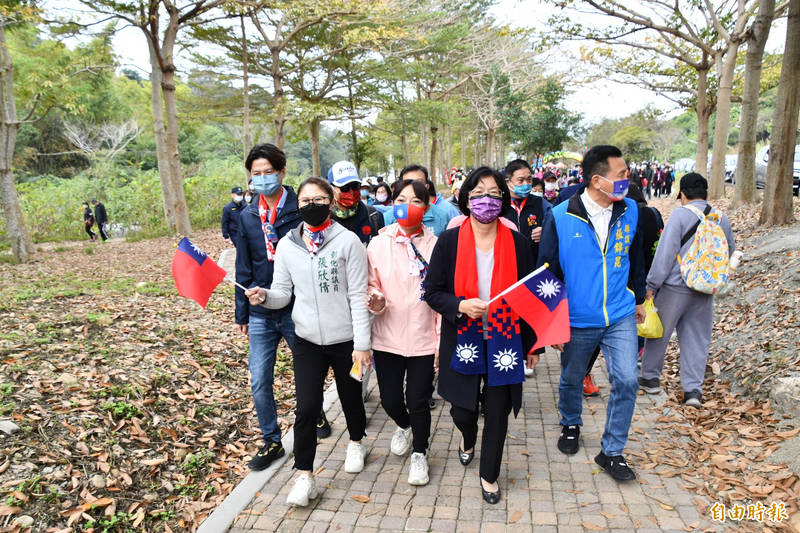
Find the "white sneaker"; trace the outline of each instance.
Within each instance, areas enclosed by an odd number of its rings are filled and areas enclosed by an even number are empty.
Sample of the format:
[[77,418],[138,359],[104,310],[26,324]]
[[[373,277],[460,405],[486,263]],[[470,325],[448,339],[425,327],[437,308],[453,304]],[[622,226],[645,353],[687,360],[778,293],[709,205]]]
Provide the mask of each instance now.
[[529,368],[526,366],[524,369],[524,375],[527,377],[533,376],[534,370],[535,369]]
[[302,507],[308,506],[310,500],[315,499],[318,495],[318,491],[316,487],[314,479],[309,475],[304,473],[299,476],[287,497],[287,504]]
[[403,456],[407,454],[411,446],[411,426],[405,429],[398,427],[395,431],[392,438],[390,448],[392,453],[399,456]]
[[425,485],[429,483],[429,471],[425,453],[414,452],[411,456],[411,464],[408,479],[408,483],[411,485]]
[[364,467],[364,461],[366,454],[366,450],[362,444],[354,442],[350,442],[347,448],[344,469],[346,473],[358,473],[362,471]]

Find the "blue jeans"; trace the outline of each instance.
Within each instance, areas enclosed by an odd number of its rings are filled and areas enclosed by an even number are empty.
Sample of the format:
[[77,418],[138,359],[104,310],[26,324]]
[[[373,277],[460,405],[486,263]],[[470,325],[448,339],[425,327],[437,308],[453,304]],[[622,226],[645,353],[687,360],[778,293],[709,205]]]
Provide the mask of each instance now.
[[294,325],[291,317],[291,307],[272,312],[270,316],[256,315],[250,315],[249,322],[249,345],[250,349],[249,366],[251,377],[251,388],[255,407],[261,431],[265,442],[281,442],[281,432],[277,422],[277,414],[273,390],[274,376],[274,369],[278,344],[282,337],[286,340],[290,348],[294,347],[295,333]]
[[582,425],[583,382],[589,360],[596,346],[600,345],[606,360],[611,388],[608,402],[606,423],[602,439],[602,451],[609,456],[621,455],[625,446],[633,414],[638,386],[637,373],[637,332],[635,315],[632,314],[607,327],[595,328],[571,328],[571,340],[566,345],[561,357],[562,368],[559,386],[559,407],[562,425]]

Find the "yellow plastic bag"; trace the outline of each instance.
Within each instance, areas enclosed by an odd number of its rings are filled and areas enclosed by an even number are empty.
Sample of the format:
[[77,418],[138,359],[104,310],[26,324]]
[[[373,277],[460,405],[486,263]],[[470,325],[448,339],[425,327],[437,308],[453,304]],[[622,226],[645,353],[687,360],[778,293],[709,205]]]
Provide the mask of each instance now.
[[663,327],[652,299],[646,299],[643,305],[646,312],[646,317],[644,322],[640,324],[637,324],[637,331],[639,336],[645,338],[661,338],[663,335]]

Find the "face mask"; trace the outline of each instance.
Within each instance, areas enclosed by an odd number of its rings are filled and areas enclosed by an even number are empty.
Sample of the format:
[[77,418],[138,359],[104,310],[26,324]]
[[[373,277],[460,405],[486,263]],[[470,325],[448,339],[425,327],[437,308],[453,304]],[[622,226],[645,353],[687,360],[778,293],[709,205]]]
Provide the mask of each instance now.
[[307,226],[312,227],[317,227],[323,224],[330,214],[330,204],[325,204],[319,205],[312,203],[299,207],[299,212],[302,219]]
[[531,194],[534,196],[539,197],[543,197],[543,192],[541,191],[533,191]]
[[339,197],[337,203],[343,207],[348,209],[356,206],[359,201],[360,197],[360,193],[356,190],[357,191],[340,192]]
[[404,204],[396,204],[393,209],[393,213],[399,225],[404,228],[413,228],[419,225],[422,221],[425,212],[424,208],[415,204],[408,203]]
[[514,186],[513,191],[517,196],[523,197],[527,197],[530,193],[532,189],[532,184],[523,184]]
[[234,202],[240,202],[243,200],[243,196],[241,195],[234,195],[233,198]]
[[603,191],[608,196],[610,200],[616,202],[621,201],[627,196],[629,187],[629,181],[626,179],[617,181],[613,181],[601,176],[598,176],[602,179],[613,184],[613,189],[611,193]]
[[488,224],[496,220],[501,212],[503,199],[486,194],[481,196],[470,199],[469,203],[471,215],[480,223]]
[[380,202],[378,203],[383,203],[387,201],[389,196],[385,193],[377,193],[375,197],[376,201]]
[[557,184],[554,182],[545,182],[544,187],[545,191],[553,191],[557,189]]
[[272,174],[262,175],[252,175],[252,183],[258,193],[266,196],[270,196],[278,191],[281,185],[279,181],[279,176],[276,172]]
[[244,197],[245,201],[245,202],[249,204],[252,200],[252,196],[248,195]]
[[253,183],[251,182],[248,186],[249,190],[251,191],[255,191],[255,187]]
[[360,193],[361,198],[366,199],[369,197],[369,191],[361,188]]

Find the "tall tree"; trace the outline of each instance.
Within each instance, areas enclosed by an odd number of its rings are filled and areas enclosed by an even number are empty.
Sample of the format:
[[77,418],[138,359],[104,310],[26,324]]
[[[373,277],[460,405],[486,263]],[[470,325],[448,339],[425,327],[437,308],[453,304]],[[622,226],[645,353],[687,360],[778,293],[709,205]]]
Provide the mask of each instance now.
[[740,119],[739,142],[736,175],[735,204],[751,203],[756,200],[755,171],[756,136],[759,98],[761,86],[761,75],[763,54],[774,16],[775,8],[775,0],[760,0],[758,13],[748,33],[744,86],[742,98],[742,109]]
[[779,225],[793,223],[792,200],[793,172],[798,125],[798,114],[800,110],[800,77],[797,73],[797,67],[800,63],[800,0],[789,0],[786,38],[780,79],[773,121],[764,197],[760,218],[760,225]]

